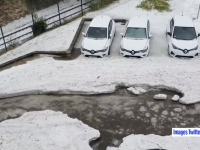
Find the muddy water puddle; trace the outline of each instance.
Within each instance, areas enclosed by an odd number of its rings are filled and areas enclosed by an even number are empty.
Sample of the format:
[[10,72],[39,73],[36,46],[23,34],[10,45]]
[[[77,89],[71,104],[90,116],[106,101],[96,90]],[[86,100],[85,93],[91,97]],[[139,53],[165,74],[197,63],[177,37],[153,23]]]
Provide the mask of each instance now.
[[[118,146],[122,143],[122,138],[132,134],[144,134],[171,135],[171,128],[176,127],[200,127],[200,104],[190,105],[184,105],[171,101],[172,96],[177,93],[165,90],[155,90],[142,95],[136,96],[129,92],[124,88],[118,88],[115,93],[110,94],[86,96],[80,95],[62,95],[58,96],[52,95],[34,95],[18,97],[0,100],[0,121],[21,116],[24,112],[31,111],[48,110],[61,111],[69,116],[73,118],[77,118],[92,127],[99,130],[102,136],[97,140],[90,143],[91,147],[95,150],[106,150],[106,147],[111,146]],[[154,94],[164,93],[168,95],[168,99],[165,101],[155,101],[153,98]]]

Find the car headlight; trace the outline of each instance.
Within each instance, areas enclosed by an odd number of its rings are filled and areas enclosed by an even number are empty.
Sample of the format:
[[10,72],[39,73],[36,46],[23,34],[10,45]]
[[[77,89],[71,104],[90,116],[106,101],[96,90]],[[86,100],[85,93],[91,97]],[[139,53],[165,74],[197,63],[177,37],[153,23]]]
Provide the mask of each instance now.
[[106,52],[108,48],[108,46],[103,46],[105,47],[101,50],[98,51],[100,52]]
[[83,51],[87,51],[86,50],[82,45],[81,48]]
[[143,53],[147,52],[148,48],[148,46],[144,46],[146,47],[142,50],[140,51]]
[[172,46],[174,49],[183,50],[179,48],[173,44],[172,45]]
[[108,48],[107,45],[103,50],[102,48],[103,53],[104,51],[105,53]]
[[198,45],[194,48],[190,50],[197,50],[198,49]]
[[120,49],[123,51],[127,50],[123,48],[121,44],[120,47]]

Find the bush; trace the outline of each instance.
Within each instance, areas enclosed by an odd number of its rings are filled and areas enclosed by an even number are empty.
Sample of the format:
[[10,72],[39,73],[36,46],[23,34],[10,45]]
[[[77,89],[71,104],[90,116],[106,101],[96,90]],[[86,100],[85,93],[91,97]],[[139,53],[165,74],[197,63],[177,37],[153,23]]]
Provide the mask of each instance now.
[[47,28],[47,26],[46,22],[42,19],[39,20],[35,23],[34,24],[32,27],[33,31],[33,35],[36,36],[37,36],[45,32],[46,32]]
[[146,10],[150,10],[154,9],[159,11],[161,12],[166,11],[170,11],[170,4],[169,6],[168,0],[143,0],[145,1],[141,2],[142,3],[138,5],[137,8],[141,8]]

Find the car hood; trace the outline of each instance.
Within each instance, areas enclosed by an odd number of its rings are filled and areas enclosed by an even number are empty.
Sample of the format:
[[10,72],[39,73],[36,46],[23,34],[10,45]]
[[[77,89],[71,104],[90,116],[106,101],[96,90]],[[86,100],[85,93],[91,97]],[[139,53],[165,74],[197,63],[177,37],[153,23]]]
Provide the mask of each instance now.
[[100,50],[104,49],[107,44],[108,40],[106,39],[96,39],[88,38],[84,38],[83,43],[82,41],[82,45],[85,49],[92,50]]
[[121,45],[124,49],[131,50],[135,50],[135,51],[139,50],[143,50],[147,44],[147,42],[148,44],[147,39],[134,40],[134,39],[123,38],[121,44]]
[[198,44],[198,40],[197,39],[191,40],[181,40],[174,39],[172,40],[172,44],[173,44],[177,47],[181,49],[191,49],[195,48]]

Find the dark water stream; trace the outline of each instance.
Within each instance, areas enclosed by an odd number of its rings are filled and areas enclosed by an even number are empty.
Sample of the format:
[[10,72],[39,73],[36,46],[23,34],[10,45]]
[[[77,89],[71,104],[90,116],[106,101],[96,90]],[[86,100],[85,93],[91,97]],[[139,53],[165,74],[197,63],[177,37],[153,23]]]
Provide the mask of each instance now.
[[[136,96],[126,90],[126,88],[118,88],[114,93],[110,94],[85,96],[83,95],[33,95],[4,99],[0,99],[0,121],[21,116],[24,112],[31,111],[47,110],[62,111],[72,118],[77,118],[92,127],[100,131],[101,137],[95,141],[90,142],[91,147],[95,150],[106,150],[106,147],[111,146],[117,147],[122,143],[122,138],[132,134],[155,134],[163,136],[166,135],[171,135],[171,128],[176,127],[200,127],[200,104],[190,105],[183,105],[177,102],[171,101],[172,96],[178,93],[166,90],[154,90],[145,94]],[[169,95],[166,101],[155,101],[153,98],[154,94],[163,93]]]

